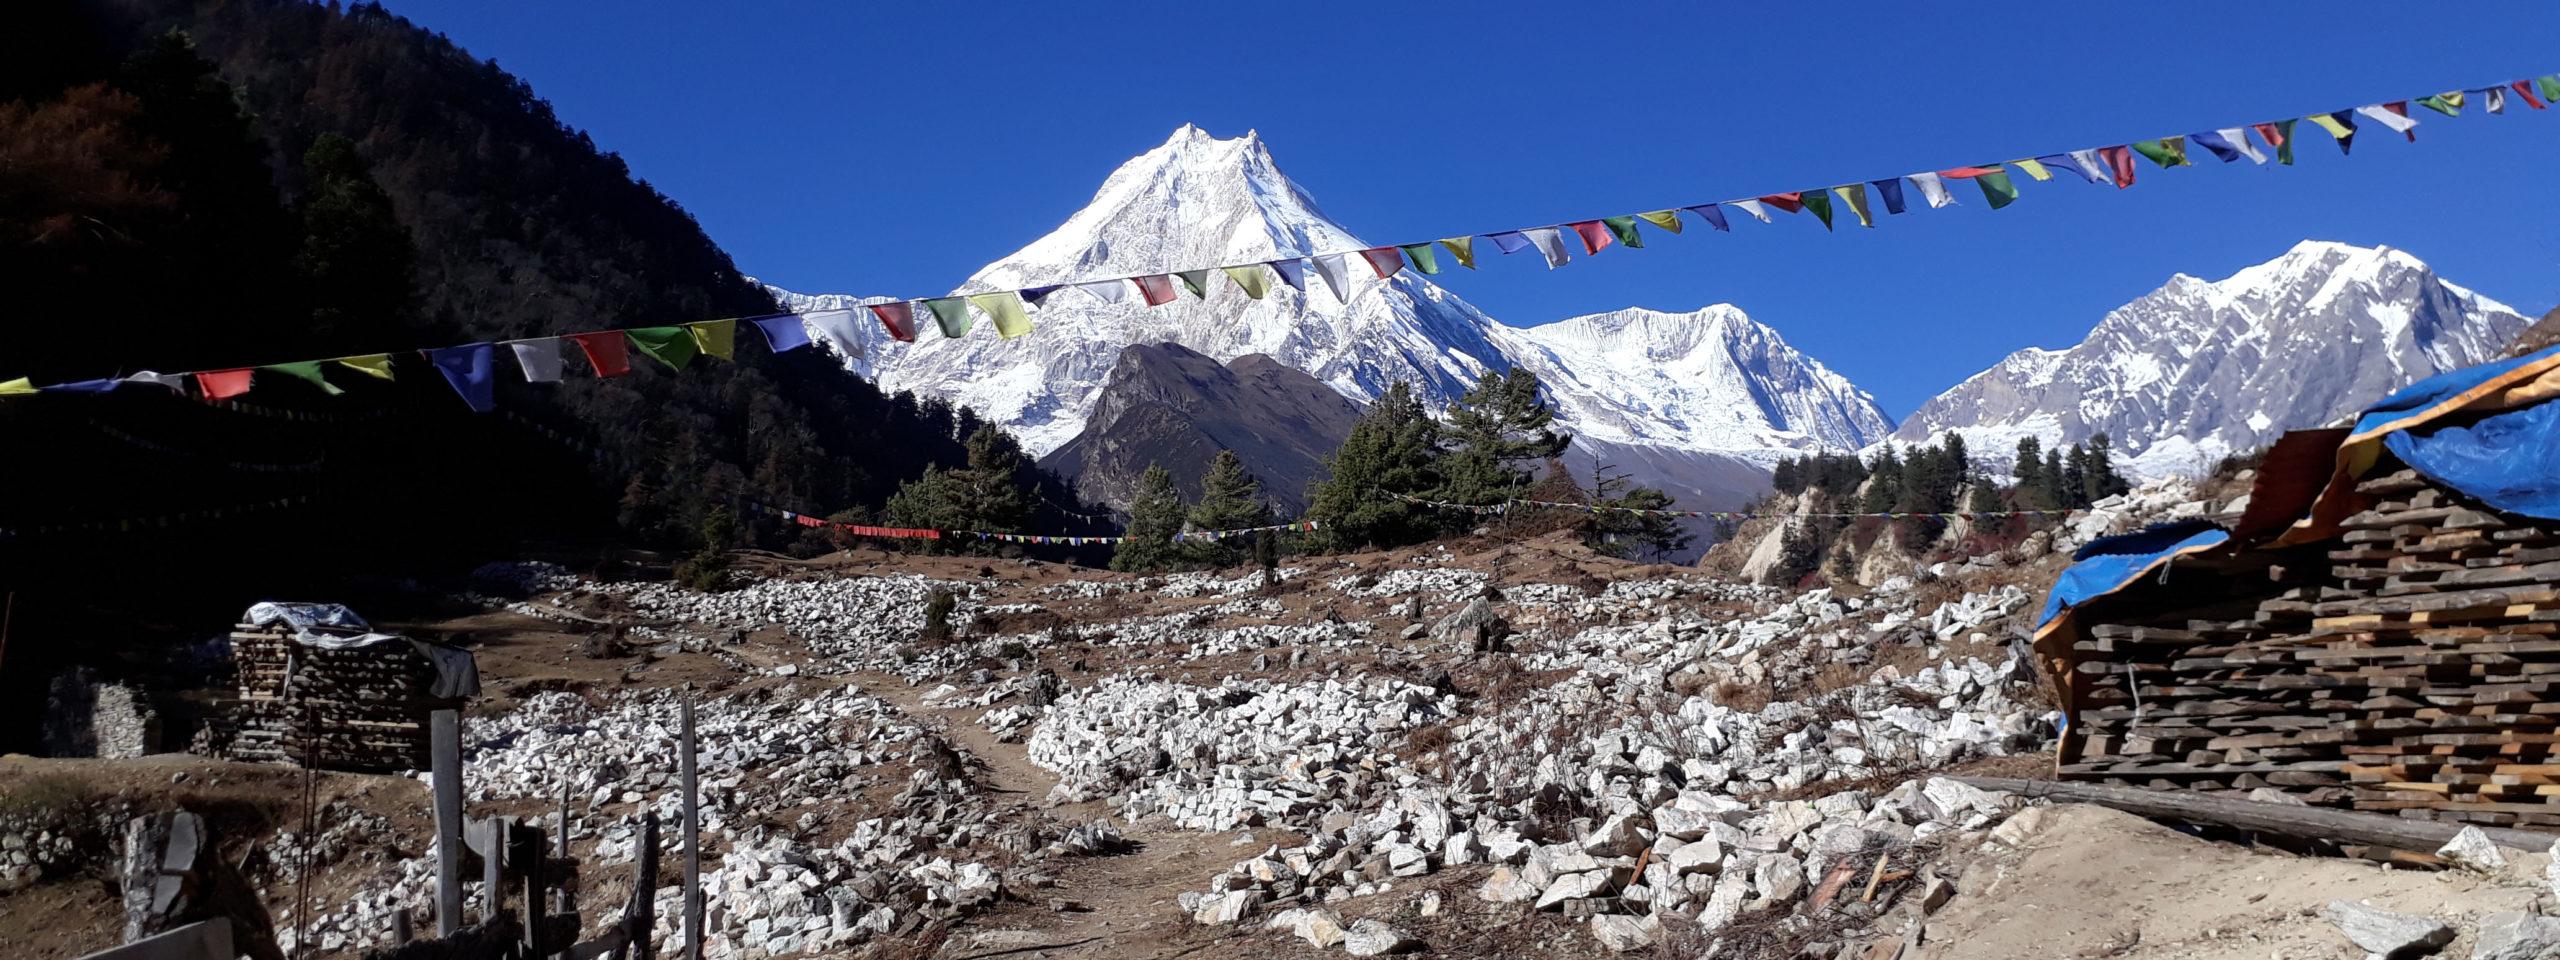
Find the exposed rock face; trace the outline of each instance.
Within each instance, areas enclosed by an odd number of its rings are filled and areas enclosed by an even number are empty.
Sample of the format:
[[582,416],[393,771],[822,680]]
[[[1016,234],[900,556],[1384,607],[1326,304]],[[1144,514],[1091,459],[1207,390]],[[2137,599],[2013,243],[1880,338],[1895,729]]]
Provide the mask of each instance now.
[[2289,429],[2315,427],[2359,409],[2400,386],[2437,373],[2494,359],[2528,322],[2509,307],[2439,278],[2427,265],[2405,251],[2306,240],[2281,257],[2214,282],[2177,274],[2163,287],[2108,314],[2080,344],[2063,350],[2025,349],[1922,405],[1893,434],[1896,441],[1920,443],[1948,430],[1961,430],[1975,456],[2006,463],[2022,436],[2037,436],[2046,447],[2108,433],[2131,473],[2143,476],[2202,473],[2226,455],[2258,449]]
[[1324,475],[1323,458],[1337,449],[1359,414],[1357,406],[1321,381],[1262,354],[1245,355],[1223,365],[1187,347],[1168,343],[1130,346],[1121,352],[1081,433],[1041,461],[1089,499],[1126,510],[1134,500],[1140,476],[1151,463],[1166,467],[1189,499],[1198,497],[1200,479],[1219,450],[1234,450],[1260,482],[1262,491],[1286,516],[1302,509],[1308,483]]
[[2556,308],[2521,333],[2507,349],[2506,355],[2511,357],[2522,356],[2560,345],[2560,308]]

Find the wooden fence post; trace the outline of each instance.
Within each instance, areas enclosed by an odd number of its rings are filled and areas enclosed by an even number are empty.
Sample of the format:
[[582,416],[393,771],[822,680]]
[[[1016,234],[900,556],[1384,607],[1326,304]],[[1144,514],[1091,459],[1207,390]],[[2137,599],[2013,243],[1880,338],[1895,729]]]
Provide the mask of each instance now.
[[681,717],[680,771],[682,796],[681,808],[684,825],[683,849],[685,881],[683,895],[685,960],[701,960],[705,936],[703,928],[704,910],[700,873],[699,846],[700,828],[697,789],[697,745],[692,701],[688,698],[682,702]]
[[438,938],[451,937],[460,931],[463,900],[461,873],[463,847],[463,797],[458,712],[450,709],[432,712],[432,784],[438,851],[436,922]]

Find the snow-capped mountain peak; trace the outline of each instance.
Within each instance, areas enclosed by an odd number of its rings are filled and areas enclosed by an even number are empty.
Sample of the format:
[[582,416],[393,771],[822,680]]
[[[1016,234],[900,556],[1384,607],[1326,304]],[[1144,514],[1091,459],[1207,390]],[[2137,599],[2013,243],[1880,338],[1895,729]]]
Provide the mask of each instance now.
[[[1205,298],[1182,293],[1175,302],[1150,308],[1131,288],[1117,302],[1077,289],[1057,291],[1036,314],[1033,335],[1006,341],[981,333],[950,341],[928,332],[918,344],[885,343],[872,331],[848,366],[889,388],[945,397],[1013,430],[1035,455],[1053,451],[1077,435],[1124,346],[1172,342],[1221,361],[1265,353],[1364,403],[1402,379],[1434,407],[1456,398],[1484,371],[1523,366],[1544,377],[1568,429],[1593,438],[1768,462],[1785,450],[1862,447],[1891,429],[1870,398],[1728,304],[1681,315],[1631,309],[1525,329],[1505,326],[1409,269],[1382,281],[1356,260],[1346,301],[1311,272],[1303,292],[1272,278],[1267,297],[1256,301],[1221,273],[1210,272]],[[1366,243],[1325,215],[1305,190],[1282,174],[1259,135],[1221,140],[1188,125],[1109,175],[1090,203],[1055,230],[973,274],[957,293],[1069,283],[1361,249]]]
[[1894,434],[1898,441],[1921,442],[1950,429],[1963,432],[1971,448],[2004,458],[2024,435],[2068,444],[2105,431],[2139,475],[2194,474],[2210,469],[2221,457],[2266,446],[2285,430],[2316,426],[2345,415],[2418,378],[2492,359],[2528,322],[2509,307],[2439,278],[2425,262],[2403,250],[2306,239],[2278,257],[2214,282],[2178,273],[2160,288],[2107,314],[2080,344],[2065,350],[2022,349],[1922,406]]

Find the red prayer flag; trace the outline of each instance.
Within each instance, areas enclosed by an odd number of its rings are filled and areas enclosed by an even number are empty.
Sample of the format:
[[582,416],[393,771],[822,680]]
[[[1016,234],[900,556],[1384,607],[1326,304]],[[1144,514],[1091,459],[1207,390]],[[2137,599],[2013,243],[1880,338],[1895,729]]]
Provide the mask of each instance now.
[[1802,208],[1800,191],[1768,195],[1757,197],[1761,202],[1771,205],[1790,213],[1800,212]]
[[253,378],[253,370],[248,368],[195,373],[200,390],[208,397],[215,399],[225,399],[245,393],[250,389]]
[[2510,86],[2517,91],[2531,108],[2538,110],[2545,109],[2545,104],[2537,98],[2532,89],[2529,81],[2521,80],[2512,82]]
[[1382,280],[1390,278],[1404,267],[1405,261],[1402,252],[1396,247],[1389,246],[1362,250],[1361,254],[1373,268],[1378,278]]
[[1605,225],[1596,220],[1572,223],[1567,225],[1579,235],[1586,247],[1586,255],[1595,254],[1601,249],[1609,246],[1614,238]]
[[2281,129],[2275,123],[2259,123],[2253,125],[2253,128],[2269,146],[2282,147],[2285,141],[2285,137]]
[[869,309],[877,317],[893,338],[901,342],[914,342],[916,338],[916,327],[912,302],[901,301],[870,305]]
[[1146,302],[1152,306],[1166,304],[1176,299],[1176,292],[1171,277],[1166,275],[1150,276],[1133,278],[1139,287]]
[[1983,167],[1967,166],[1938,171],[1940,177],[1950,179],[1971,179],[2000,172],[1998,167]]
[[2121,189],[2128,187],[2135,181],[2135,171],[2132,152],[2128,146],[2120,145],[2102,148],[2098,152],[2112,170],[2114,183]]
[[578,344],[600,378],[617,376],[629,372],[628,342],[621,331],[606,331],[593,333],[571,334],[565,336]]

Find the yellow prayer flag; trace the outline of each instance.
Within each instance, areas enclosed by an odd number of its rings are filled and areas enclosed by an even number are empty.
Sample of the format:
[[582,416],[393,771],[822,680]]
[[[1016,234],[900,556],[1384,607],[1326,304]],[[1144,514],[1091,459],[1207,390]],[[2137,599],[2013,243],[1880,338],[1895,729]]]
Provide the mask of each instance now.
[[734,360],[734,338],[736,321],[731,319],[687,323],[686,326],[700,352],[725,360]]
[[1659,211],[1637,214],[1638,217],[1663,229],[1676,234],[1681,232],[1682,226],[1677,210],[1663,210]]
[[972,295],[967,298],[993,320],[1000,338],[1009,339],[1028,334],[1032,328],[1032,323],[1018,294],[1012,291]]
[[371,355],[339,358],[334,362],[380,379],[389,380],[394,379],[388,353]]
[[2053,174],[2038,161],[2031,158],[2011,161],[2011,165],[2016,166],[2037,181],[2049,180]]
[[2332,116],[2327,114],[2316,114],[2304,118],[2314,123],[2330,133],[2336,138],[2345,139],[2353,135],[2353,131],[2343,125]]
[[1449,250],[1464,267],[1474,269],[1475,263],[1472,251],[1473,236],[1442,239],[1438,241],[1440,245]]
[[39,392],[31,383],[31,378],[23,377],[0,382],[0,395],[31,395]]
[[1261,264],[1250,264],[1239,266],[1229,266],[1221,268],[1231,279],[1249,298],[1257,300],[1265,298],[1268,288],[1268,279]]

